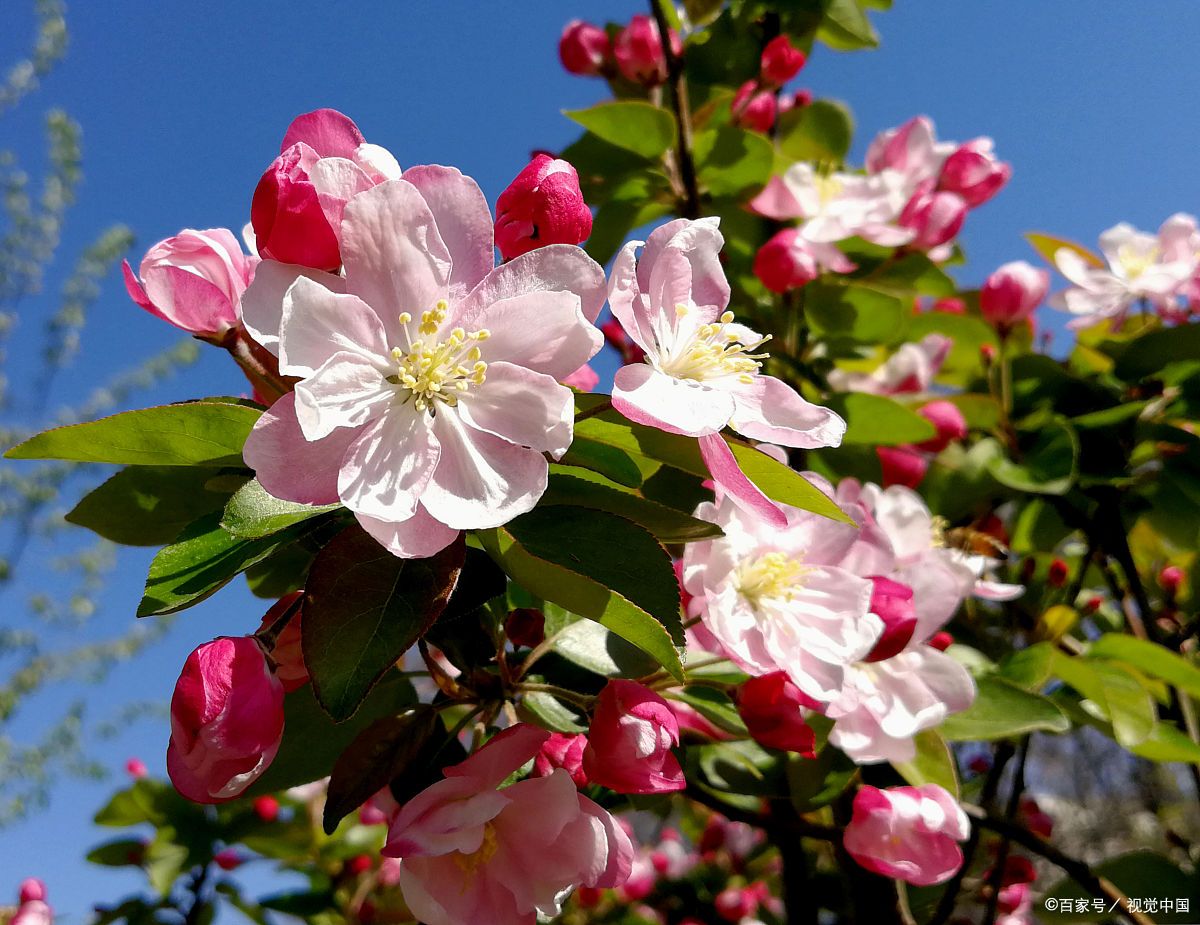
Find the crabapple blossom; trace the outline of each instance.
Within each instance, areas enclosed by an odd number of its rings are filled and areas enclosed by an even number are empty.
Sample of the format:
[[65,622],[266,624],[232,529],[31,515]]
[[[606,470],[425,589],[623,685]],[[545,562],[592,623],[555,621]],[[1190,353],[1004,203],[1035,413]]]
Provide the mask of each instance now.
[[864,661],[875,662],[890,658],[902,651],[912,639],[917,623],[912,589],[906,585],[884,577],[872,576],[873,587],[869,610],[885,624],[883,634]]
[[47,891],[45,883],[39,878],[31,877],[23,880],[19,886],[19,903],[23,904],[36,901],[45,901],[47,897]]
[[578,792],[568,773],[560,768],[545,777],[528,778],[501,788],[501,783],[536,756],[550,733],[521,723],[500,733],[466,760],[445,769],[443,780],[425,789],[402,806],[389,827],[384,856],[400,858],[398,882],[411,913],[426,925],[532,925],[537,914],[557,915],[565,893],[578,886],[615,888],[629,877],[634,851],[628,836],[609,813]]
[[958,843],[966,839],[970,831],[969,820],[954,798],[940,786],[928,784],[920,787],[896,787],[883,790],[870,786],[862,786],[854,797],[852,818],[846,829],[843,842],[846,851],[862,866],[868,870],[918,886],[928,886],[946,882],[963,864],[963,855]]
[[954,143],[938,142],[932,121],[927,116],[916,116],[902,125],[882,131],[870,143],[865,160],[866,171],[873,174],[883,174],[890,171],[903,178],[903,186],[910,192],[919,185],[938,176],[945,161],[955,149]]
[[583,769],[583,755],[588,743],[588,737],[583,734],[571,734],[552,733],[541,747],[534,761],[534,774],[543,777],[550,775],[556,768],[561,768],[567,772],[578,788],[588,785],[588,778]]
[[679,743],[678,722],[666,701],[652,690],[632,681],[615,679],[609,681],[597,699],[583,757],[583,769],[590,781],[620,793],[639,794],[670,792],[685,789],[683,771],[670,749]]
[[[619,71],[626,79],[650,87],[664,83],[668,78],[667,65],[658,24],[650,17],[643,14],[636,14],[618,35],[613,45],[613,54]],[[681,54],[682,46],[678,34],[672,29],[668,29],[668,40],[675,55]]]
[[778,35],[764,46],[760,60],[760,72],[763,83],[775,87],[782,86],[795,77],[806,64],[807,58],[805,52],[793,46],[789,37],[785,35]]
[[849,273],[857,267],[835,245],[813,242],[805,239],[798,228],[787,228],[776,233],[757,252],[753,265],[753,270],[757,278],[772,292],[781,293],[804,286],[815,279],[823,269],[838,273]]
[[1159,571],[1158,578],[1158,582],[1164,593],[1170,596],[1174,596],[1178,591],[1183,581],[1184,573],[1182,569],[1177,566],[1166,566]]
[[503,258],[507,260],[548,244],[578,244],[590,236],[592,225],[592,213],[583,199],[576,170],[569,162],[538,153],[499,196],[496,209],[495,240]]
[[[699,616],[733,661],[753,676],[782,671],[803,694],[825,704],[836,699],[844,683],[846,668],[867,655],[884,629],[880,619],[869,614],[872,582],[836,565],[853,547],[858,533],[855,527],[784,505],[786,524],[781,527],[738,506],[730,497],[719,494],[717,503],[703,502],[694,515],[721,526],[724,537],[688,544],[684,554],[684,584],[692,598],[687,612]],[[831,492],[816,476],[808,475],[809,481]]]
[[701,454],[716,483],[739,501],[782,524],[782,512],[744,476],[720,431],[727,426],[751,439],[804,448],[837,446],[845,431],[845,422],[831,410],[809,403],[781,380],[761,374],[761,348],[767,339],[735,321],[729,310],[730,288],[718,259],[723,242],[716,219],[677,220],[654,229],[639,260],[636,252],[643,242],[629,242],[616,257],[609,284],[609,308],[631,338],[645,353],[645,362],[624,366],[614,375],[613,407],[631,421],[699,439]]
[[914,489],[923,481],[929,466],[929,459],[925,454],[910,446],[881,446],[876,448],[876,454],[880,462],[882,483],[885,487],[899,485]]
[[179,793],[197,803],[218,803],[238,796],[271,765],[280,744],[284,727],[283,686],[274,675],[257,640],[253,637],[220,637],[195,649],[186,661],[171,700],[171,738],[167,753],[167,771]]
[[525,646],[531,648],[535,647],[543,641],[545,633],[545,615],[541,610],[534,608],[518,608],[509,612],[504,621],[505,635],[514,646]]
[[930,251],[952,240],[961,229],[967,214],[967,203],[956,193],[934,189],[931,181],[925,181],[913,194],[902,211],[897,221],[901,227],[911,230],[912,236],[908,244],[913,249]]
[[144,761],[135,757],[131,757],[126,761],[125,766],[126,773],[134,780],[142,779],[148,775],[148,769]]
[[818,709],[822,705],[803,694],[788,678],[785,672],[779,671],[756,677],[751,677],[739,687],[737,694],[738,711],[752,738],[763,746],[797,753],[806,757],[814,757],[815,734],[804,718],[803,709]]
[[43,900],[34,899],[21,902],[8,924],[9,925],[53,925],[54,915],[52,908]]
[[591,324],[603,301],[603,271],[576,246],[550,244],[494,268],[492,221],[479,186],[453,168],[426,165],[360,193],[347,204],[340,228],[345,278],[300,271],[267,261],[243,302],[247,327],[261,343],[278,353],[281,373],[301,380],[260,418],[245,444],[244,457],[268,492],[282,499],[311,504],[342,502],[380,543],[400,557],[429,556],[448,545],[462,529],[497,527],[534,506],[548,484],[546,453],[559,457],[572,442],[573,393],[557,381],[577,370],[600,348],[601,335]]
[[227,228],[200,230],[187,229],[154,245],[145,255],[139,268],[140,282],[126,259],[122,264],[125,286],[132,300],[146,311],[196,336],[207,340],[220,341],[229,330],[239,323],[241,296],[252,280],[258,258],[244,254],[236,237]]
[[991,138],[981,137],[965,143],[947,157],[942,165],[937,188],[958,194],[970,208],[976,208],[992,198],[1010,179],[1012,171],[1011,166],[996,159]]
[[1024,261],[1014,261],[1005,264],[989,275],[980,290],[980,310],[983,318],[1003,333],[1007,333],[1017,324],[1029,318],[1046,296],[1050,283],[1049,271],[1035,267]]
[[731,110],[734,122],[738,125],[760,133],[769,133],[775,123],[777,111],[777,101],[774,93],[768,89],[763,89],[755,79],[745,82],[737,91],[731,103]]
[[563,30],[558,47],[560,59],[565,70],[572,74],[583,76],[599,76],[605,69],[612,55],[611,45],[607,32],[599,26],[577,19],[567,23]]
[[950,338],[937,334],[928,334],[921,341],[906,343],[896,350],[888,360],[869,374],[834,370],[829,377],[830,385],[838,390],[862,392],[881,395],[894,395],[926,392],[944,364],[952,345]]
[[953,402],[945,400],[935,400],[920,407],[917,412],[936,427],[936,436],[917,445],[919,449],[934,453],[940,452],[952,443],[965,439],[968,433],[968,425],[962,412]]

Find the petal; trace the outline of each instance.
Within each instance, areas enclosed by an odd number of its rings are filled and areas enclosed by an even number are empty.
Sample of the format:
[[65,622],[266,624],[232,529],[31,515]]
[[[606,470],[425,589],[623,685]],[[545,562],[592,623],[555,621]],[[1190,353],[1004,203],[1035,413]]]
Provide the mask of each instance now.
[[286,375],[310,376],[336,353],[346,352],[374,362],[378,366],[390,365],[383,327],[377,315],[357,296],[333,292],[305,277],[299,277],[284,296],[284,311],[279,350],[280,371]]
[[735,410],[734,399],[730,393],[709,388],[692,380],[684,380],[669,376],[644,363],[622,367],[614,377],[613,406],[629,420],[672,433],[693,436],[717,433],[728,423]]
[[429,417],[406,406],[397,406],[376,419],[371,425],[363,429],[344,457],[338,481],[340,498],[352,511],[392,522],[405,521],[414,514],[421,494],[429,483],[441,451],[429,425]]
[[535,291],[498,301],[486,307],[470,320],[471,330],[487,329],[491,335],[482,347],[484,358],[488,363],[509,362],[560,379],[579,368],[599,350],[604,340],[600,331],[588,323],[581,312],[578,295],[565,291]]
[[565,291],[580,296],[582,313],[592,323],[598,317],[605,301],[605,277],[603,269],[576,245],[556,244],[542,247],[521,255],[491,270],[466,298],[462,306],[462,317],[469,318],[495,302],[536,291]]
[[554,377],[504,362],[488,364],[484,385],[474,388],[460,399],[457,410],[463,421],[475,429],[519,445],[550,453],[558,459],[566,451],[572,441],[574,410],[574,401],[571,391],[557,382]]
[[453,409],[441,408],[435,419],[434,433],[442,448],[437,468],[421,501],[433,516],[449,526],[461,529],[489,528],[499,526],[516,516],[532,509],[545,490],[548,476],[548,464],[540,452],[525,448],[466,426]]
[[402,340],[398,316],[402,311],[418,317],[447,295],[451,267],[450,256],[438,232],[434,216],[418,190],[404,179],[384,182],[360,194],[347,204],[341,229],[343,258],[348,291],[361,297],[381,318],[390,343],[407,346],[407,339]]
[[699,437],[699,447],[704,462],[715,482],[737,505],[751,514],[779,528],[786,527],[788,521],[785,512],[766,496],[742,471],[728,443],[718,433]]
[[782,176],[773,176],[761,192],[749,202],[749,207],[760,215],[777,220],[790,220],[803,216],[803,210],[799,201]]
[[646,299],[637,280],[637,249],[644,242],[632,241],[624,246],[614,260],[608,288],[608,300],[611,312],[632,340],[646,353],[657,352],[653,321],[648,311]]
[[402,522],[393,522],[376,519],[360,513],[354,514],[360,526],[392,554],[402,558],[427,558],[442,550],[456,539],[460,533],[435,519],[422,507],[418,506],[412,517]]
[[443,772],[448,779],[466,777],[476,779],[481,788],[496,787],[510,775],[535,757],[550,733],[533,725],[522,723],[512,726],[490,739],[486,745],[462,762],[445,768]]
[[639,286],[650,295],[650,305],[671,312],[677,304],[695,305],[714,319],[728,306],[731,290],[720,262],[720,252],[724,242],[717,217],[690,221],[684,219],[682,225],[673,222],[654,231],[648,238],[638,269]]
[[305,277],[320,284],[330,291],[345,292],[345,281],[339,276],[295,265],[285,264],[269,259],[263,261],[257,266],[253,280],[241,298],[241,311],[243,324],[254,339],[273,353],[278,353],[279,338],[282,322],[284,296],[298,278]]
[[782,381],[770,376],[757,375],[751,383],[734,392],[735,408],[731,426],[740,433],[752,439],[807,449],[839,446],[846,431],[846,422],[832,410],[810,403]]
[[176,266],[155,266],[144,268],[142,276],[144,290],[149,299],[158,309],[158,315],[181,329],[198,334],[219,333],[236,323],[238,307],[230,301],[230,296],[207,279]]
[[296,415],[305,437],[315,441],[330,434],[335,428],[358,427],[380,414],[384,408],[394,400],[395,390],[384,378],[377,365],[358,355],[347,352],[337,352],[308,378],[295,385]]
[[364,140],[361,133],[353,121],[343,114],[333,109],[323,108],[296,117],[289,126],[281,145],[281,153],[297,142],[304,142],[324,157],[336,156],[349,157]]
[[315,190],[323,213],[335,236],[339,234],[346,204],[357,194],[373,187],[375,183],[358,164],[344,157],[326,157],[319,160],[309,171],[309,179]]
[[248,436],[243,449],[243,457],[247,465],[255,470],[259,483],[272,495],[280,499],[309,504],[330,504],[339,501],[337,486],[341,460],[357,432],[347,429],[338,429],[322,440],[310,441],[304,437],[295,414],[295,393],[288,393],[279,398],[259,419]]
[[403,178],[418,188],[434,216],[438,231],[451,256],[452,266],[449,282],[451,297],[456,301],[464,297],[493,269],[495,263],[492,216],[485,197],[476,182],[455,168],[436,165],[411,167],[403,173]]

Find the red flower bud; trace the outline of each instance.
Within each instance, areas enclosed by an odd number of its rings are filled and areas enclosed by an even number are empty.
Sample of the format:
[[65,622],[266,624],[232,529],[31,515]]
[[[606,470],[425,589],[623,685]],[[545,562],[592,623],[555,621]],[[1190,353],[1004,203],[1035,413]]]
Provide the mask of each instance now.
[[344,868],[346,872],[352,876],[357,876],[365,873],[371,870],[373,866],[373,860],[371,856],[366,854],[361,854],[348,859],[345,863]]
[[561,768],[567,771],[578,788],[587,786],[588,778],[583,769],[583,755],[588,743],[587,735],[582,734],[572,735],[553,732],[542,746],[534,761],[534,774],[538,776],[548,776],[556,769]]
[[591,232],[593,218],[580,189],[578,175],[574,167],[566,161],[539,154],[525,167],[500,195],[497,201],[497,218],[495,224],[495,243],[506,261],[548,244],[577,244],[585,240]]
[[1049,565],[1047,576],[1047,583],[1054,588],[1060,588],[1065,585],[1069,576],[1069,568],[1065,562],[1059,558],[1055,558]]
[[955,297],[944,297],[936,300],[931,307],[932,311],[948,314],[961,315],[966,314],[966,307],[965,303],[962,299]]
[[132,757],[125,762],[125,769],[128,775],[135,780],[143,778],[147,776],[148,772],[147,766],[140,758]]
[[782,293],[805,286],[819,275],[819,268],[816,259],[806,246],[797,228],[788,228],[777,233],[760,248],[754,259],[753,272],[766,288],[773,292]]
[[213,860],[220,869],[227,871],[231,871],[239,867],[244,863],[244,859],[236,849],[231,848],[227,848],[218,852],[213,856]]
[[944,651],[950,647],[954,642],[952,635],[948,632],[944,631],[939,631],[929,638],[926,644],[939,651]]
[[942,452],[950,443],[965,439],[968,433],[967,423],[962,413],[956,405],[946,400],[939,400],[928,403],[919,409],[918,413],[935,425],[936,437],[917,445],[919,449],[935,453]]
[[979,138],[964,144],[951,154],[943,164],[938,182],[939,189],[957,193],[971,209],[979,206],[994,196],[1007,182],[1012,173],[1010,165],[998,161],[992,151],[992,140],[987,138]]
[[914,237],[908,246],[920,250],[928,250],[948,242],[957,235],[965,220],[967,209],[966,203],[956,193],[933,190],[928,182],[919,187],[904,208],[898,220],[899,225],[914,231]]
[[679,743],[678,723],[668,704],[657,693],[633,681],[611,679],[598,697],[583,758],[583,767],[590,781],[620,793],[641,794],[670,792],[684,789],[686,785],[682,769],[670,749]]
[[1184,578],[1184,573],[1181,568],[1174,566],[1166,566],[1160,572],[1158,578],[1159,583],[1165,594],[1172,597],[1176,595],[1181,585]]
[[882,468],[882,482],[884,486],[901,485],[914,489],[919,485],[925,476],[929,463],[925,456],[911,446],[900,446],[896,447],[880,446],[875,449]]
[[761,76],[763,83],[777,87],[785,84],[797,75],[806,64],[807,58],[805,52],[793,46],[788,36],[780,34],[766,44],[761,55]]
[[605,70],[612,53],[611,44],[606,31],[600,27],[577,19],[571,21],[564,27],[559,44],[559,55],[564,68],[570,73],[580,76],[598,76]]
[[1018,323],[1027,319],[1046,296],[1050,283],[1049,271],[1036,268],[1024,261],[1014,261],[1003,265],[989,276],[980,290],[980,309],[984,319],[999,331],[1006,332]]
[[253,803],[253,810],[260,820],[266,823],[274,822],[278,817],[280,807],[277,799],[269,795],[256,798]]
[[[614,44],[613,52],[619,71],[626,79],[648,86],[656,86],[665,82],[668,76],[667,65],[657,24],[651,17],[638,13],[632,17],[629,23],[618,35]],[[668,41],[676,56],[682,53],[682,45],[678,35],[674,30],[669,30]]]
[[774,672],[763,676],[751,678],[742,684],[737,693],[738,711],[755,741],[766,747],[795,752],[805,757],[815,757],[815,735],[801,712],[802,708],[816,709],[819,705],[800,691],[787,677],[784,672]]
[[777,102],[774,93],[769,90],[761,89],[757,81],[751,80],[744,83],[735,94],[731,106],[732,118],[735,124],[754,131],[765,134],[770,132],[775,123],[777,111]]
[[505,633],[514,646],[525,646],[533,649],[544,640],[545,616],[540,610],[531,608],[521,608],[510,611],[505,620]]

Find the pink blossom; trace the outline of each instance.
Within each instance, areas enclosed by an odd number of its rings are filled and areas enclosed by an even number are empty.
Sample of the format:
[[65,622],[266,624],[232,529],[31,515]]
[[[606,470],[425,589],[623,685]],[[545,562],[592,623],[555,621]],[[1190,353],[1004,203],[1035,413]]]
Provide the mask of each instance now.
[[649,853],[641,852],[633,861],[629,878],[619,887],[619,894],[625,902],[638,902],[646,898],[654,890],[659,878],[659,873]]
[[368,799],[359,809],[359,821],[364,825],[390,824],[400,808],[390,789],[385,787]]
[[830,385],[841,391],[853,391],[884,395],[899,395],[925,392],[931,387],[949,353],[952,343],[949,338],[938,334],[928,334],[921,341],[903,344],[885,363],[869,374],[847,372],[843,370],[833,370],[829,377]]
[[588,778],[583,768],[583,756],[589,740],[585,734],[572,734],[552,733],[539,750],[534,763],[534,774],[541,777],[549,776],[555,770],[561,768],[567,772],[576,786],[582,788],[588,784]]
[[262,633],[274,626],[290,609],[295,609],[284,628],[277,636],[269,652],[275,667],[275,675],[282,684],[285,692],[295,691],[309,682],[309,675],[304,661],[302,647],[302,615],[299,604],[303,596],[303,590],[284,595],[264,615],[258,631]]
[[258,259],[244,254],[234,234],[225,228],[198,231],[187,229],[154,245],[144,257],[139,268],[140,282],[126,259],[122,264],[126,288],[133,301],[146,311],[190,333],[207,340],[219,341],[239,321],[241,296],[251,282]]
[[856,268],[835,245],[812,242],[805,239],[797,228],[789,228],[776,233],[757,252],[753,265],[753,270],[758,279],[772,292],[781,293],[802,287],[817,278],[822,270],[848,274]]
[[599,375],[590,364],[585,364],[575,371],[562,378],[561,383],[565,386],[587,393],[594,391],[600,380]]
[[775,124],[777,107],[776,95],[769,89],[763,89],[755,79],[745,82],[736,92],[731,104],[732,117],[735,124],[763,134],[769,133]]
[[911,446],[878,446],[875,451],[880,463],[882,483],[885,487],[897,485],[915,489],[923,481],[928,469],[929,461],[928,456]]
[[987,278],[980,291],[980,309],[984,319],[1002,332],[1008,332],[1017,324],[1029,318],[1046,296],[1050,283],[1049,271],[1035,267],[1024,261],[1015,261],[1002,265]]
[[899,225],[912,231],[914,235],[908,245],[914,249],[929,251],[952,240],[959,232],[965,220],[967,209],[965,201],[956,193],[933,189],[932,181],[926,181],[917,188],[897,219]]
[[[649,16],[636,13],[614,41],[613,52],[620,73],[628,80],[648,86],[656,86],[665,82],[668,76],[666,59],[663,50],[661,36],[657,23]],[[676,32],[672,28],[668,33],[669,44],[677,56],[682,53],[682,45]]]
[[715,482],[740,502],[781,523],[783,514],[742,473],[720,431],[727,426],[752,439],[784,445],[809,448],[838,445],[845,431],[845,422],[832,411],[810,403],[780,380],[761,374],[760,350],[766,338],[736,322],[727,309],[731,292],[718,258],[723,241],[715,219],[676,220],[661,226],[650,235],[640,260],[635,256],[642,242],[629,242],[615,260],[609,283],[609,307],[629,336],[645,353],[645,362],[624,366],[615,373],[613,407],[630,420],[670,432],[700,438],[700,451]]
[[146,777],[148,773],[148,769],[144,761],[135,757],[131,757],[126,761],[125,766],[126,773],[132,778],[136,780]]
[[765,84],[777,87],[782,86],[795,77],[806,64],[807,58],[805,52],[793,46],[789,37],[785,35],[778,35],[766,44],[761,55],[760,64],[761,78]]
[[1166,595],[1172,597],[1177,594],[1185,576],[1183,570],[1177,566],[1166,566],[1160,570],[1158,577],[1158,583]]
[[935,437],[917,445],[919,449],[934,453],[939,453],[952,443],[965,439],[968,433],[968,428],[966,420],[958,406],[948,400],[935,400],[920,407],[917,411],[937,428]]
[[846,829],[843,842],[846,851],[862,866],[868,870],[918,886],[930,886],[948,881],[962,865],[963,855],[958,843],[966,839],[970,831],[969,820],[952,795],[939,786],[930,784],[919,787],[899,787],[882,790],[869,786],[861,787],[855,796],[852,819]]
[[864,661],[875,662],[891,658],[906,648],[916,631],[917,621],[912,589],[903,583],[879,576],[871,576],[873,588],[869,611],[880,619],[884,626],[883,634]]
[[[698,507],[696,516],[719,525],[725,536],[686,545],[684,555],[684,581],[692,598],[688,613],[699,616],[735,662],[752,676],[781,671],[804,694],[825,704],[834,699],[843,686],[846,668],[869,653],[883,629],[879,618],[869,615],[872,583],[836,565],[853,547],[858,531],[850,524],[839,523],[797,508],[783,507],[786,519],[783,526],[748,512],[724,495],[715,504],[706,502]],[[807,476],[817,486],[832,492],[817,476]]]
[[391,825],[383,854],[400,858],[399,885],[413,916],[428,925],[533,925],[536,915],[557,915],[565,892],[577,886],[612,888],[626,881],[633,861],[633,845],[611,814],[578,793],[568,773],[559,768],[546,777],[526,779],[502,788],[504,780],[535,757],[549,733],[523,723],[505,730],[465,761],[444,770],[445,778],[405,803]]
[[235,848],[226,848],[217,852],[213,857],[214,863],[221,869],[227,871],[235,870],[243,864],[245,859],[241,853]]
[[36,901],[45,901],[48,895],[45,883],[39,878],[32,877],[24,879],[20,884],[19,889],[19,904],[23,904]]
[[54,919],[54,912],[47,903],[41,900],[32,900],[21,903],[8,925],[53,925]]
[[686,785],[681,767],[670,749],[680,743],[678,723],[668,704],[658,694],[633,681],[615,679],[608,682],[597,699],[583,757],[583,768],[590,781],[620,793],[640,794],[670,792],[684,789]]
[[265,771],[275,757],[284,731],[283,686],[273,674],[255,637],[220,637],[195,649],[186,661],[171,700],[171,739],[167,754],[167,771],[178,792],[197,803],[216,803],[235,798]]
[[763,746],[796,753],[806,757],[815,757],[815,734],[804,718],[803,709],[819,709],[822,705],[802,693],[788,678],[785,672],[777,671],[758,677],[752,677],[742,684],[737,693],[738,712],[754,740]]
[[917,116],[900,126],[886,130],[878,134],[869,146],[865,161],[866,170],[873,174],[882,174],[887,171],[892,171],[904,178],[906,187],[911,189],[924,182],[935,179],[941,170],[945,160],[956,147],[953,143],[938,142],[932,121],[927,116]]
[[756,891],[747,887],[727,887],[718,893],[714,900],[714,908],[719,916],[727,922],[739,922],[754,914],[757,910],[759,902],[759,897]]
[[1010,179],[1012,170],[1009,164],[998,161],[993,152],[993,142],[991,138],[981,137],[965,143],[947,157],[942,166],[938,182],[939,189],[959,194],[970,208],[976,208],[992,198]]
[[297,117],[290,125],[282,142],[280,155],[267,169],[255,190],[251,206],[251,222],[261,257],[318,270],[336,270],[342,263],[339,248],[338,228],[346,202],[355,194],[384,180],[400,176],[400,167],[385,149],[366,143],[356,125],[348,117],[332,109],[320,109]]
[[597,76],[603,73],[611,58],[612,50],[607,32],[599,26],[576,19],[567,23],[563,30],[558,47],[561,63],[567,72],[581,76]]
[[498,197],[495,227],[495,242],[503,258],[507,260],[548,244],[579,244],[591,234],[593,218],[580,190],[578,174],[569,162],[538,153]]
[[281,373],[302,380],[261,417],[247,441],[243,455],[269,493],[301,504],[344,503],[368,532],[398,557],[428,557],[451,542],[460,530],[495,527],[532,508],[547,487],[547,453],[559,457],[572,442],[573,393],[557,381],[579,369],[601,346],[601,334],[591,325],[603,302],[603,272],[579,247],[549,244],[495,268],[491,217],[479,186],[453,168],[426,165],[360,193],[346,206],[341,228],[344,279],[265,261],[243,302],[246,326],[259,341],[279,355]]

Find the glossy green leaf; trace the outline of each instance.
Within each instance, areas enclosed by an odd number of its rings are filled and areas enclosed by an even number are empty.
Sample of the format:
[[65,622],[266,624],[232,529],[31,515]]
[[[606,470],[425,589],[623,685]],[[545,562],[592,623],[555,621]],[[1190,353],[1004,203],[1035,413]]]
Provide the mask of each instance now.
[[1035,731],[1043,731],[1059,733],[1067,731],[1070,724],[1059,708],[1049,700],[996,676],[987,676],[977,680],[978,691],[974,703],[966,711],[949,716],[938,729],[947,741],[993,740],[1012,737]]
[[821,279],[804,288],[804,314],[815,332],[833,338],[843,338],[862,343],[889,343],[899,335],[904,321],[911,309],[905,300],[893,293],[865,283],[842,280],[829,280]]
[[224,510],[221,526],[231,534],[245,538],[258,538],[271,535],[293,525],[319,515],[340,509],[341,504],[317,505],[302,504],[278,499],[269,494],[255,478],[244,484],[230,499]]
[[1061,421],[1051,420],[1043,423],[1033,434],[1027,435],[1023,442],[1020,462],[1002,456],[994,459],[989,466],[989,473],[1003,485],[1018,491],[1050,495],[1061,495],[1069,491],[1075,480],[1079,450],[1078,438],[1073,429]]
[[917,734],[914,738],[916,753],[913,759],[907,762],[892,762],[893,766],[906,782],[913,786],[921,786],[927,784],[936,784],[951,793],[957,799],[959,795],[959,780],[954,756],[947,743],[936,729],[928,729]]
[[882,445],[889,446],[917,443],[936,437],[936,429],[930,421],[904,405],[886,396],[855,392],[831,396],[827,405],[846,419],[848,426],[843,443],[876,446]]
[[1089,644],[1086,654],[1087,659],[1110,659],[1128,664],[1150,676],[1166,682],[1194,697],[1200,698],[1200,669],[1176,653],[1158,644],[1121,633],[1107,633]]
[[876,47],[879,43],[879,39],[862,6],[858,0],[830,0],[825,8],[825,16],[817,33],[817,38],[828,46],[837,50],[845,51]]
[[572,617],[575,621],[555,631],[551,625],[551,605],[547,605],[547,636],[553,634],[553,651],[572,663],[602,676],[632,678],[644,677],[658,669],[658,663],[643,651],[594,621]]
[[560,700],[545,692],[536,691],[525,693],[517,707],[519,716],[532,719],[535,724],[552,731],[567,734],[576,734],[586,732],[588,728],[579,721],[579,716]]
[[572,505],[616,514],[642,526],[663,543],[686,543],[722,535],[722,531],[715,524],[695,518],[674,509],[623,490],[619,486],[586,477],[586,473],[572,475],[560,468],[550,475],[547,489],[540,502],[541,505]]
[[1127,748],[1141,744],[1151,736],[1157,721],[1155,705],[1152,698],[1136,677],[1116,663],[1070,656],[1055,652],[1054,673],[1090,702],[1094,711],[1104,720],[1111,724],[1115,741]]
[[604,141],[646,158],[658,158],[675,143],[676,125],[674,117],[669,111],[646,102],[633,100],[600,103],[584,110],[565,111],[565,115]]
[[694,141],[694,151],[699,182],[714,196],[748,196],[761,189],[770,179],[775,155],[771,142],[761,134],[727,124],[697,134]]
[[695,685],[672,691],[667,696],[688,705],[703,717],[720,729],[733,735],[746,736],[748,733],[735,704],[727,693],[710,687]]
[[796,755],[789,755],[785,764],[791,802],[798,812],[808,813],[829,805],[845,792],[859,772],[858,767],[839,749],[827,746],[818,751],[816,758],[806,758]]
[[1179,729],[1166,722],[1158,722],[1145,740],[1128,748],[1130,752],[1142,758],[1160,763],[1173,762],[1200,764],[1200,746]]
[[1185,361],[1200,360],[1200,323],[1192,323],[1150,332],[1134,340],[1117,360],[1115,371],[1119,377],[1131,381],[1156,374],[1167,364]]
[[814,100],[809,106],[799,107],[786,113],[780,118],[777,132],[780,149],[787,156],[798,161],[841,164],[848,154],[854,131],[853,119],[847,107],[838,102],[830,100]]

